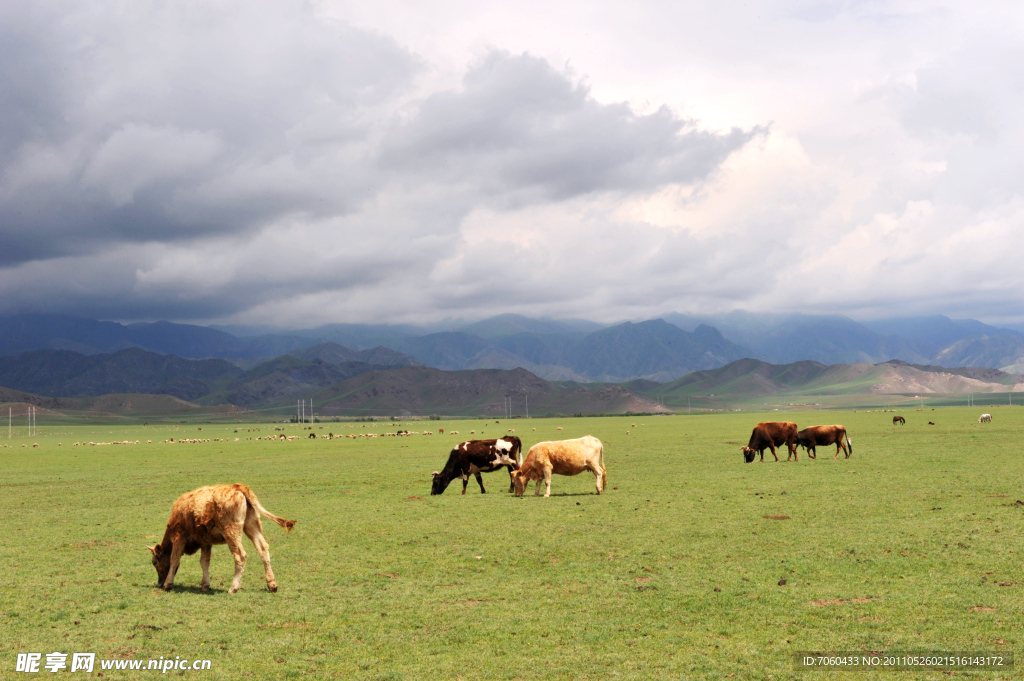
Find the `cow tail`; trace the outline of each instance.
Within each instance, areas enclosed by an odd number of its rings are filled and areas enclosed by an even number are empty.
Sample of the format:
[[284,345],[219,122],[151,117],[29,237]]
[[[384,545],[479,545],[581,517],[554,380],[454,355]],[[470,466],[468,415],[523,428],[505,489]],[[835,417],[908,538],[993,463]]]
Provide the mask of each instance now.
[[850,453],[852,456],[853,451],[852,440],[847,435],[846,439],[847,441],[847,445]]
[[250,505],[260,514],[274,521],[287,531],[291,530],[297,521],[294,520],[287,520],[276,516],[264,508],[260,503],[254,492],[253,492],[246,485],[236,485],[244,495]]
[[604,460],[604,451],[603,444],[602,442],[600,453],[600,463],[602,470],[602,489],[607,488],[607,474],[605,465]]

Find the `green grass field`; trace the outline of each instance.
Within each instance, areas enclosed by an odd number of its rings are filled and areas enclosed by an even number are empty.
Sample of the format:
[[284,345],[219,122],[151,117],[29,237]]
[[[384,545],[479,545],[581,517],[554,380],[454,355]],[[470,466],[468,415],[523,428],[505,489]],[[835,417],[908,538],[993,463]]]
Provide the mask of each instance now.
[[[790,655],[799,651],[1015,651],[1021,641],[1024,528],[1021,437],[1024,410],[991,407],[995,422],[979,426],[975,409],[905,410],[908,426],[892,427],[890,413],[839,412],[563,419],[403,423],[410,430],[458,429],[462,435],[276,442],[247,440],[273,432],[274,426],[239,425],[79,426],[42,424],[39,437],[0,441],[3,465],[0,606],[0,678],[30,678],[14,672],[17,652],[95,652],[99,658],[210,658],[212,672],[169,672],[204,678],[535,679],[854,678],[841,672],[796,672]],[[291,534],[264,520],[280,592],[269,594],[252,544],[241,593],[227,594],[233,567],[226,546],[213,549],[212,592],[201,593],[198,555],[184,558],[172,593],[161,592],[145,546],[160,540],[173,499],[196,486],[246,482],[273,513],[299,521]],[[455,441],[504,434],[512,426],[526,444],[591,434],[604,440],[609,490],[595,497],[592,475],[553,479],[551,499],[511,497],[505,472],[485,474],[486,496],[472,482],[465,497],[455,482],[443,496],[430,497],[430,472],[442,467]],[[802,425],[844,422],[855,445],[851,459],[834,461],[828,448],[819,448],[817,461],[743,464],[740,450],[756,421],[782,417]],[[316,433],[383,432],[386,424],[329,424]],[[946,673],[868,672],[856,678],[947,678]],[[228,437],[230,442],[163,444],[168,437]],[[75,441],[141,440],[139,445],[71,446]],[[958,672],[969,678],[1020,678],[1016,672]],[[147,678],[158,672],[107,672],[105,678]]]

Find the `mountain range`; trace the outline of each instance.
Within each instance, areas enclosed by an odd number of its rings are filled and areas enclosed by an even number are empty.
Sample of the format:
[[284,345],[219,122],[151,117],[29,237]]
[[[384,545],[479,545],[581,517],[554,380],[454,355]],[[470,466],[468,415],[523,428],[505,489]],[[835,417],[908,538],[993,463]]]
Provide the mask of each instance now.
[[[194,413],[205,405],[215,412],[261,411],[291,414],[297,400],[313,400],[318,415],[444,414],[505,416],[507,405],[512,414],[550,414],[646,412],[666,411],[656,402],[616,385],[554,384],[519,368],[511,370],[489,369],[446,371],[420,366],[391,350],[354,351],[332,344],[323,344],[292,354],[281,355],[245,371],[222,359],[192,360],[131,348],[108,354],[86,355],[68,350],[36,350],[17,357],[0,357],[0,401],[30,404],[52,410],[95,410],[107,405],[107,411],[125,413],[134,406],[137,414],[161,404],[173,413]],[[353,356],[390,363],[373,364],[347,359]]]
[[[285,354],[308,363],[317,359],[332,366],[350,362],[378,367],[425,366],[445,370],[522,368],[551,381],[618,382],[643,379],[666,383],[692,372],[716,368],[746,357],[780,365],[809,359],[825,365],[867,363],[876,364],[895,359],[921,365],[1002,368],[1011,373],[1024,369],[1024,333],[971,320],[954,320],[943,316],[894,318],[861,323],[839,315],[786,315],[734,312],[719,315],[668,314],[658,319],[607,325],[581,320],[533,319],[508,313],[473,323],[441,324],[430,327],[379,325],[335,324],[309,329],[287,330],[247,327],[206,327],[162,321],[130,324],[38,314],[0,318],[0,360],[43,349],[72,351],[88,356],[117,353],[130,347],[179,358],[224,360],[244,372]],[[167,388],[190,398],[207,389],[221,389],[220,379],[203,374],[182,379],[200,384]],[[143,369],[142,385],[163,389],[158,366]],[[103,369],[78,359],[86,383]],[[32,385],[46,386],[44,371]],[[74,382],[65,390],[75,392]]]

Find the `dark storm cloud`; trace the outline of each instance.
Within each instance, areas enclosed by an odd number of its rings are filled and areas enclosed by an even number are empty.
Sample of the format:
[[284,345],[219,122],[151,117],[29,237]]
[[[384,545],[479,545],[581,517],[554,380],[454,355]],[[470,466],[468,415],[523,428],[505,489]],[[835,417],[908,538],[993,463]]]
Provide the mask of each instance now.
[[[514,286],[490,287],[458,258],[472,257],[474,248],[460,250],[463,222],[482,207],[502,212],[602,195],[644,195],[669,184],[701,182],[760,131],[711,132],[663,108],[641,115],[625,104],[598,102],[578,78],[538,57],[491,51],[468,69],[458,88],[423,90],[421,60],[386,37],[326,19],[309,6],[296,3],[227,4],[138,2],[120,5],[38,4],[34,11],[0,10],[0,209],[0,311],[71,311],[111,318],[222,318],[253,310],[269,315],[350,301],[346,309],[381,314],[383,299],[430,312],[456,302],[490,304],[496,291],[515,297]],[[524,301],[540,300],[523,289]]]
[[410,86],[420,63],[388,39],[320,18],[289,3],[246,6],[142,3],[118,5],[37,5],[34,12],[7,11],[0,15],[3,57],[0,69],[0,165],[0,263],[9,265],[28,260],[80,253],[121,242],[171,241],[249,230],[281,214],[296,211],[325,214],[352,210],[365,197],[368,178],[358,163],[372,134],[376,109]]
[[537,57],[492,53],[466,73],[461,91],[433,94],[422,103],[416,116],[387,139],[383,160],[391,167],[403,170],[429,170],[453,182],[474,182],[485,195],[513,203],[535,200],[557,201],[596,191],[649,191],[667,183],[696,181],[707,176],[724,158],[747,142],[755,133],[735,129],[723,135],[697,129],[694,122],[681,119],[664,107],[648,115],[637,115],[627,104],[602,104],[593,99],[586,87]]

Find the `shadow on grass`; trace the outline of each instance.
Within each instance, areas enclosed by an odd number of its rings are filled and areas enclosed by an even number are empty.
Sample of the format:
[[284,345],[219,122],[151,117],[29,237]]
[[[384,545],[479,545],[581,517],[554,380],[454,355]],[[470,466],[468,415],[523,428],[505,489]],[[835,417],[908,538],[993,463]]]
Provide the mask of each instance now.
[[[228,593],[227,589],[211,588],[207,590],[203,590],[198,586],[186,586],[174,585],[167,593],[187,593],[205,596],[209,596]],[[162,587],[158,585],[140,585],[139,588],[151,591],[163,591]]]
[[[596,497],[601,496],[592,492],[560,493],[552,492],[549,498],[564,497]],[[531,493],[523,494],[522,498],[534,497],[535,495]],[[539,495],[539,498],[543,498],[543,495]]]

